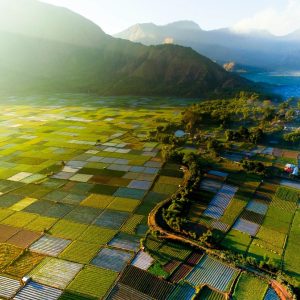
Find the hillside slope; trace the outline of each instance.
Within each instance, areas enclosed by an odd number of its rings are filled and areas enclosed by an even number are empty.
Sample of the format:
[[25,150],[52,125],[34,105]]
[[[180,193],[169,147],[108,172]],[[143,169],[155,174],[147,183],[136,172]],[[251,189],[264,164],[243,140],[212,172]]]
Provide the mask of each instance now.
[[62,92],[91,92],[106,95],[161,95],[194,97],[213,94],[248,87],[249,82],[225,71],[207,58],[188,48],[172,45],[153,46],[149,47],[124,40],[114,38],[106,34],[96,25],[82,17],[66,9],[49,5],[33,0],[0,0],[0,92],[5,93]]
[[191,21],[181,21],[161,26],[150,23],[140,24],[134,25],[120,33],[115,35],[115,37],[126,39],[135,42],[140,42],[146,45],[155,45],[170,42],[184,46],[191,47],[198,52],[221,64],[231,61],[243,66],[253,68],[258,68],[266,70],[291,70],[300,68],[300,44],[299,31],[286,36],[279,37],[271,34],[265,31],[252,31],[245,33],[238,32],[227,28],[207,31],[201,29],[198,24]]

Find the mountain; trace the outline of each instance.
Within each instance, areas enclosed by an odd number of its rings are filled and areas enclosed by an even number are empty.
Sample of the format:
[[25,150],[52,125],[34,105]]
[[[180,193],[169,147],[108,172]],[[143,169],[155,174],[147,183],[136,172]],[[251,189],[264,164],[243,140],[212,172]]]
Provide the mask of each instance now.
[[147,23],[135,25],[114,36],[116,37],[129,40],[135,42],[140,42],[146,45],[154,45],[166,43],[171,43],[191,47],[196,51],[206,56],[222,65],[232,61],[248,70],[259,69],[268,71],[275,70],[291,70],[300,68],[300,32],[295,32],[289,36],[281,37],[275,36],[266,31],[254,30],[247,32],[240,32],[233,29],[226,28],[215,30],[206,31],[201,29],[199,25],[191,21],[181,21],[161,26]]
[[[121,39],[114,38],[106,34],[96,25],[83,17],[64,8],[54,6],[33,0],[0,0],[0,93],[69,92],[89,92],[104,95],[161,95],[195,97],[220,93],[249,87],[248,81],[228,72],[207,58],[199,54],[190,48],[174,45],[146,46]],[[191,26],[185,27],[190,30]]]

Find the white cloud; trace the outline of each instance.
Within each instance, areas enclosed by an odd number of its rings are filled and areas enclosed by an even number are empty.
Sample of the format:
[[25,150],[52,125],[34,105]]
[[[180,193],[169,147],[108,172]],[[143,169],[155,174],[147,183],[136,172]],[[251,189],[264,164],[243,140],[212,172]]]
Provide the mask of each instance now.
[[269,8],[259,12],[252,17],[242,20],[235,25],[233,29],[240,32],[246,32],[252,29],[267,30],[276,35],[284,35],[296,30],[300,28],[300,0],[288,0],[287,6],[283,10],[273,8]]

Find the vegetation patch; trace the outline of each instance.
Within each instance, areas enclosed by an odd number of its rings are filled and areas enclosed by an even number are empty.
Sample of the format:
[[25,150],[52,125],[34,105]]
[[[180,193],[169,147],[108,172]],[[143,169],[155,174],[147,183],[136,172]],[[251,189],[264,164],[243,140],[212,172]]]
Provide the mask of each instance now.
[[260,300],[264,299],[264,297],[266,293],[268,288],[268,284],[259,278],[252,275],[250,275],[246,273],[242,273],[239,278],[236,285],[233,295],[233,299],[239,300],[240,299],[247,299]]

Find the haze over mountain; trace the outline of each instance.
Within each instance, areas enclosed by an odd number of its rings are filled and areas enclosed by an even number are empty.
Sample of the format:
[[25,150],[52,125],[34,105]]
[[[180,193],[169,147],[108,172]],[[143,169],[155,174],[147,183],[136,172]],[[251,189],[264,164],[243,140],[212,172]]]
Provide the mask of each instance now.
[[6,93],[29,92],[91,92],[106,95],[156,95],[189,96],[193,97],[211,94],[230,89],[242,88],[248,85],[248,81],[227,72],[212,61],[189,48],[173,45],[162,45],[149,47],[124,40],[114,38],[106,34],[96,25],[83,17],[64,8],[53,6],[33,0],[0,0],[0,92]]
[[198,52],[221,64],[232,61],[246,69],[263,69],[267,71],[282,70],[296,70],[300,68],[300,30],[285,36],[275,36],[266,31],[254,30],[246,32],[239,32],[232,29],[226,28],[208,31],[202,30],[199,25],[191,21],[179,21],[167,25],[159,26],[152,23],[137,24],[114,36],[136,42],[140,42],[146,45],[155,45],[165,43],[171,43],[191,47]]

